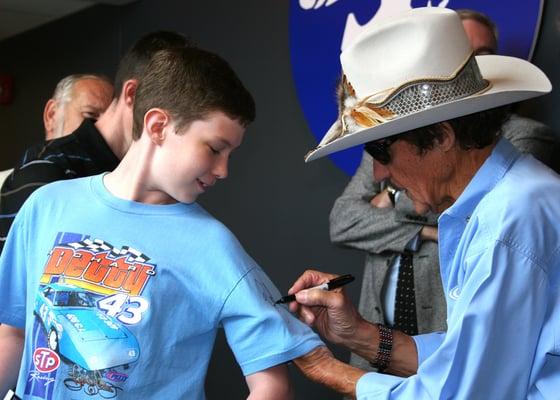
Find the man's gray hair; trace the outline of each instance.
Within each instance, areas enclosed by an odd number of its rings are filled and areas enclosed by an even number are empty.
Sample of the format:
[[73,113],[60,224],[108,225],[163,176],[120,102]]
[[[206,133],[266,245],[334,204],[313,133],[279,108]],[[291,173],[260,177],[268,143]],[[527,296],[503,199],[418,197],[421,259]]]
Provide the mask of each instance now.
[[73,74],[68,76],[67,76],[59,81],[55,88],[52,98],[56,101],[59,106],[63,106],[71,101],[72,94],[72,90],[75,84],[79,81],[86,79],[95,79],[104,81],[112,85],[112,84],[108,78],[102,75],[90,74]]
[[66,109],[66,105],[72,101],[72,96],[74,85],[78,82],[85,79],[94,79],[107,82],[107,83],[112,86],[111,81],[106,77],[102,75],[90,74],[73,74],[68,76],[67,76],[59,81],[55,88],[52,98],[55,102],[59,110],[56,115],[56,119],[52,134],[52,138],[56,138],[64,136],[64,122]]

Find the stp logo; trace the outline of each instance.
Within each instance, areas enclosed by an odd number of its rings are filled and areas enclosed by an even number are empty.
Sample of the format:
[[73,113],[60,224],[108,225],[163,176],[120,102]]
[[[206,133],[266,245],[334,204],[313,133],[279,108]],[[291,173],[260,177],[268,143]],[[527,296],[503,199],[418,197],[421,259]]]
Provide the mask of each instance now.
[[51,372],[55,370],[59,367],[60,363],[60,358],[57,353],[47,348],[37,348],[34,352],[33,357],[33,361],[37,370],[43,373]]
[[[486,14],[496,23],[499,33],[499,46],[498,53],[527,59],[531,57],[539,27],[543,4],[543,0],[521,1],[499,0],[495,1],[481,0],[290,0],[290,48],[293,77],[300,103],[309,126],[315,138],[319,141],[337,117],[335,86],[341,74],[339,57],[341,49],[346,47],[360,33],[385,17],[416,7],[445,7],[455,9],[472,9]],[[359,146],[329,156],[338,166],[351,176],[359,164],[362,150]],[[302,156],[307,149],[302,149]]]

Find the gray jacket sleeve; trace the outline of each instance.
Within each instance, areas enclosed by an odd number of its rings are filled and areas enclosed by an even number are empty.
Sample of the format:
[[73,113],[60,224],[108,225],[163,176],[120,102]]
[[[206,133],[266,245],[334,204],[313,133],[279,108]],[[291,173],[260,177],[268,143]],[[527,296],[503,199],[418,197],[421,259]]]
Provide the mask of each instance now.
[[547,125],[531,119],[512,114],[506,123],[502,127],[502,134],[507,139],[521,152],[530,154],[540,161],[556,170],[556,164],[557,152],[560,146],[552,131]]
[[373,253],[380,254],[384,252],[403,252],[406,246],[420,231],[425,224],[435,225],[437,220],[436,215],[422,216],[415,214],[411,201],[402,192],[398,198],[395,208],[376,208],[370,204],[370,200],[382,190],[380,183],[373,181],[373,162],[371,156],[364,152],[360,165],[356,172],[340,197],[336,200],[330,215],[330,231],[331,241],[338,245],[367,251]]

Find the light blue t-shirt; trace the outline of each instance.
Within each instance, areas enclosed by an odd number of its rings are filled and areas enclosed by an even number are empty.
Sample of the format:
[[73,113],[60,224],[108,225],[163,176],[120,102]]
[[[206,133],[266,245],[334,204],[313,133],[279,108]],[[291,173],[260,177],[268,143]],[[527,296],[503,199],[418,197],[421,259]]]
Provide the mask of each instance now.
[[407,379],[370,372],[357,381],[358,399],[558,399],[560,393],[560,177],[530,156],[522,155],[506,140],[501,140],[452,207],[445,211],[439,219],[439,241],[441,273],[448,306],[448,329],[446,333],[433,333],[414,337],[419,355],[419,368],[417,374]]
[[196,204],[149,205],[115,198],[105,189],[100,175],[50,184],[36,191],[23,206],[13,225],[0,260],[0,322],[26,329],[25,346],[16,394],[25,399],[95,399],[204,398],[204,382],[218,327],[223,327],[229,344],[245,376],[291,360],[323,344],[310,329],[290,314],[286,307],[272,304],[281,295],[261,269],[246,253],[230,231]]

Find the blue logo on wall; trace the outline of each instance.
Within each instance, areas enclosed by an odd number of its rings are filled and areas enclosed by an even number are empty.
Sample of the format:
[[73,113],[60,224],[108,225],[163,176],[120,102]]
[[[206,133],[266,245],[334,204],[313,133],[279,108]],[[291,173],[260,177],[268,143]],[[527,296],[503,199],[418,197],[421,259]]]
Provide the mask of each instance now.
[[[290,9],[290,46],[293,75],[299,100],[309,126],[317,141],[320,140],[337,117],[337,109],[335,95],[335,87],[341,72],[339,57],[341,47],[345,45],[363,29],[383,17],[412,8],[427,6],[477,10],[487,15],[496,23],[499,33],[499,54],[514,56],[527,59],[531,57],[539,27],[543,1],[526,1],[448,0],[291,0]],[[362,147],[355,147],[334,154],[330,156],[336,165],[352,176],[361,160]]]

